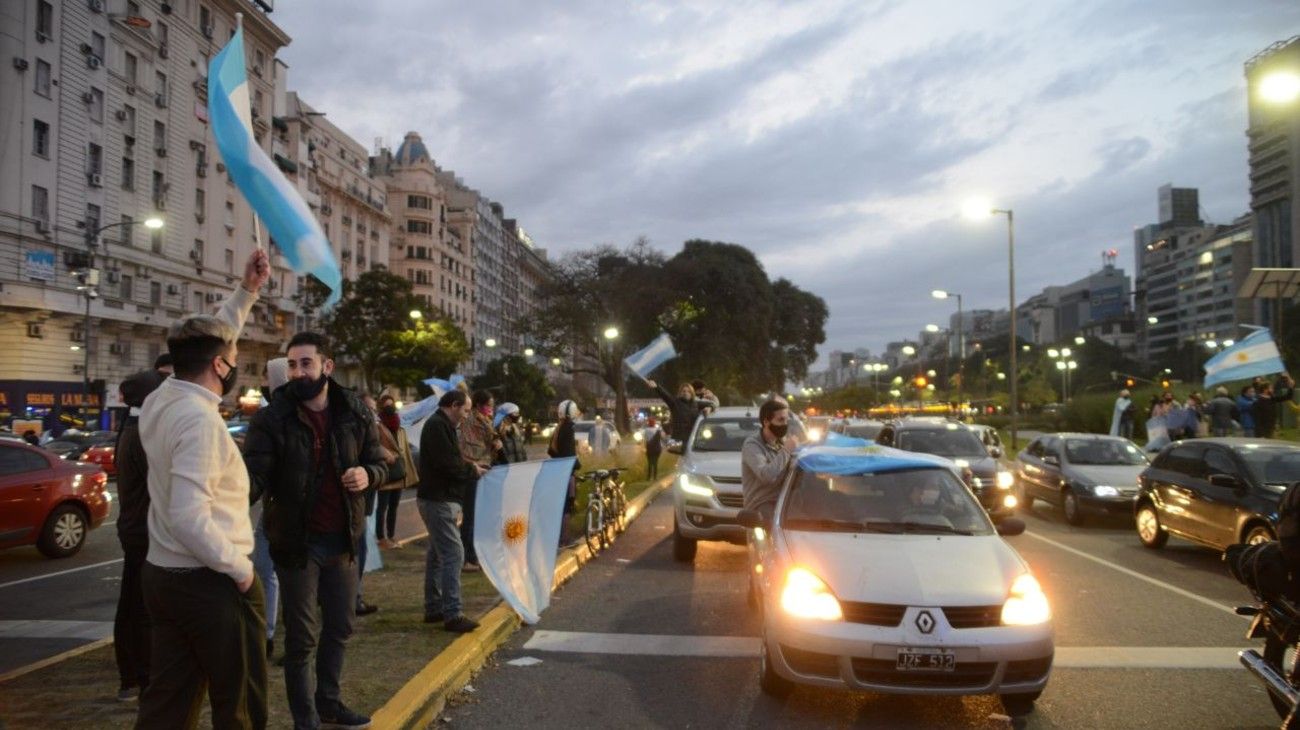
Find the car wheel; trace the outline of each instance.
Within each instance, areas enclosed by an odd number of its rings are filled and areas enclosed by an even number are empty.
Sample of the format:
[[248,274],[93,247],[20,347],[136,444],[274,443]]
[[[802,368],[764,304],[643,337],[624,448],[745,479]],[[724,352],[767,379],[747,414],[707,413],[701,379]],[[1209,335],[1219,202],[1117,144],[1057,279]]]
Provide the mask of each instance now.
[[1016,484],[1018,495],[1018,501],[1020,509],[1024,512],[1028,513],[1032,511],[1035,498],[1031,495],[1024,481],[1020,479],[1016,479]]
[[1168,539],[1168,531],[1162,526],[1157,512],[1153,505],[1146,503],[1139,508],[1135,520],[1138,535],[1143,545],[1149,548],[1156,549],[1163,547]]
[[1272,531],[1268,526],[1260,524],[1253,524],[1246,532],[1242,542],[1249,545],[1259,544],[1274,541],[1276,538]]
[[56,508],[47,519],[37,543],[38,550],[44,555],[51,558],[65,558],[77,553],[84,544],[89,528],[85,515],[79,507],[71,504],[64,504]]
[[1065,519],[1069,525],[1080,526],[1084,521],[1084,519],[1077,495],[1070,489],[1063,490],[1062,501],[1062,507]]
[[677,527],[676,523],[674,523],[673,544],[673,557],[675,561],[685,563],[692,563],[696,556],[698,544],[696,540],[682,536]]
[[1007,694],[1000,695],[1000,698],[1004,708],[1009,715],[1013,716],[1019,716],[1031,713],[1037,700],[1041,696],[1041,691],[1036,692]]
[[764,631],[761,639],[760,662],[760,687],[763,693],[778,699],[783,699],[789,695],[794,688],[794,683],[776,673],[770,658],[767,639]]

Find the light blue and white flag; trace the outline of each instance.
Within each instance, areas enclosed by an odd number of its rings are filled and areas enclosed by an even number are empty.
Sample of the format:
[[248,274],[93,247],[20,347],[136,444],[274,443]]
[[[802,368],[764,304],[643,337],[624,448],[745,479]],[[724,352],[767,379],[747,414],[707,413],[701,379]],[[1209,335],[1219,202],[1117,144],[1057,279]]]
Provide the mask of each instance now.
[[550,601],[564,502],[575,459],[567,457],[496,466],[486,473],[477,486],[474,532],[474,544],[483,572],[525,623],[536,624]]
[[341,296],[342,274],[326,237],[305,201],[256,141],[252,129],[242,25],[222,51],[211,60],[209,70],[208,113],[218,150],[234,183],[269,230],[275,244],[297,274],[314,276],[331,290],[323,308],[332,307]]
[[457,385],[465,380],[465,376],[461,374],[456,373],[451,375],[446,379],[432,377],[423,381],[424,384],[435,390],[436,394],[440,395],[457,387]]
[[1204,364],[1205,375],[1204,386],[1208,388],[1220,383],[1283,372],[1286,368],[1269,330],[1265,328],[1256,330],[1240,341],[1218,353]]
[[666,361],[675,358],[677,354],[672,341],[667,333],[662,333],[647,346],[623,360],[629,369],[643,379],[646,379],[649,374]]

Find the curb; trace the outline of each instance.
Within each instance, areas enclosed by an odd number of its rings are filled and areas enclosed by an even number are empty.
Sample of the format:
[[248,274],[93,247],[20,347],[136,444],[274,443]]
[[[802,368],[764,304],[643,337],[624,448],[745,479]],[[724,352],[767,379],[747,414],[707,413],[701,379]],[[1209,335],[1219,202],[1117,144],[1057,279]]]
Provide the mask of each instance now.
[[[457,639],[435,657],[371,716],[374,728],[425,728],[443,711],[448,697],[462,688],[496,650],[522,625],[518,615],[502,600],[480,620],[480,629]],[[559,587],[594,556],[584,543],[561,552],[556,564],[552,588]],[[674,477],[663,478],[629,501],[627,519],[629,523],[641,514],[648,504],[669,488]],[[414,537],[404,542],[420,538]]]

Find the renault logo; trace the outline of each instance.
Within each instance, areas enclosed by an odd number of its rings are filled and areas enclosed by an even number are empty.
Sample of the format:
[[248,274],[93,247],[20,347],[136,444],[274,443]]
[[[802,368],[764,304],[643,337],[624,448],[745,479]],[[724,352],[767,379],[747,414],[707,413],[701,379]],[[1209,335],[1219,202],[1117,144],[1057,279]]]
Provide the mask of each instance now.
[[935,627],[935,621],[931,613],[927,610],[922,610],[917,616],[915,620],[916,627],[924,634],[931,634]]

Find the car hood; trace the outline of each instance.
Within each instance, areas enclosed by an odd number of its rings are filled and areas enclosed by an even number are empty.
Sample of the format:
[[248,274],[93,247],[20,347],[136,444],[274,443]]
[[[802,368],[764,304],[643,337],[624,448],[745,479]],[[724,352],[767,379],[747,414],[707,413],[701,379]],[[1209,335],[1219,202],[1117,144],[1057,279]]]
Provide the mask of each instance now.
[[1119,487],[1137,487],[1138,477],[1147,465],[1070,465],[1065,472],[1069,478],[1076,479],[1092,486],[1099,485],[1107,485]]
[[784,533],[792,564],[806,567],[825,581],[840,600],[916,606],[1000,605],[1005,601],[1011,582],[1027,569],[1019,555],[999,536],[884,535],[867,533],[792,532]]
[[729,477],[737,479],[741,478],[741,453],[737,451],[733,452],[696,452],[692,451],[680,468],[682,471],[711,476]]
[[990,456],[984,457],[954,457],[949,459],[955,463],[963,462],[970,468],[973,475],[981,477],[988,477],[995,476],[998,469],[998,461]]

